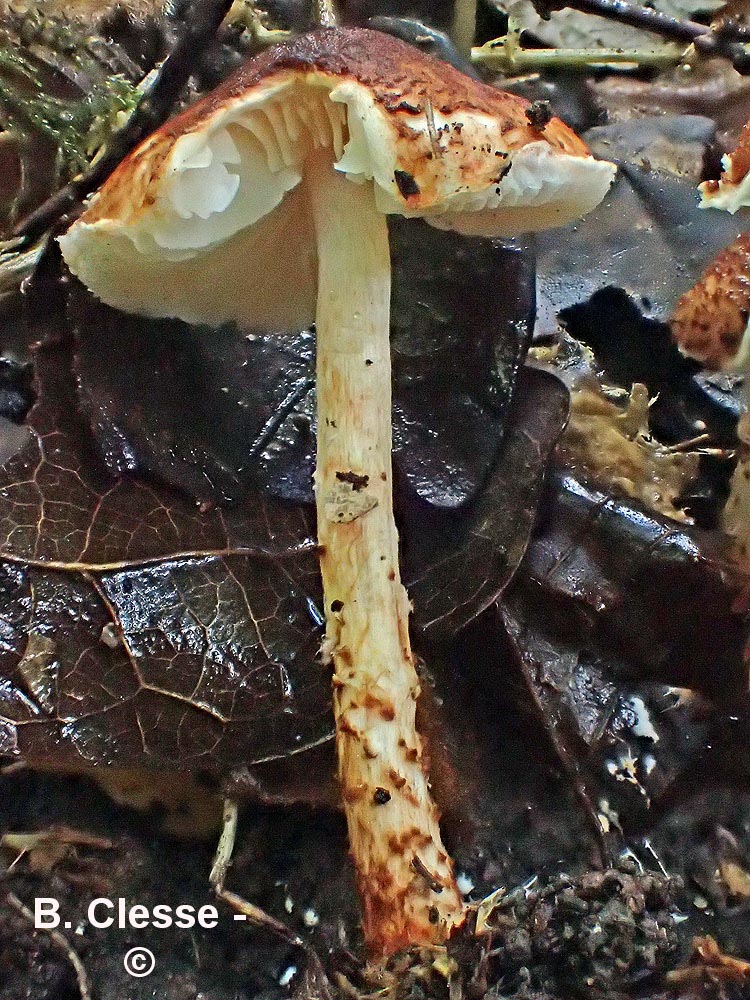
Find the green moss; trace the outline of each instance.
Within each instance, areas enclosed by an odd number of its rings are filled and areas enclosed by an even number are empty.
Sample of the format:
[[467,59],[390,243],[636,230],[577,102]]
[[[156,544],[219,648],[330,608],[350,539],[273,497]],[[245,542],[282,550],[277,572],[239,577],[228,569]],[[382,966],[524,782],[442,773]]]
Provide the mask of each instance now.
[[0,23],[0,129],[5,135],[6,150],[12,147],[18,162],[16,190],[3,189],[0,204],[0,230],[6,229],[20,215],[32,208],[87,165],[137,104],[140,96],[136,80],[112,69],[121,65],[133,72],[137,69],[120,54],[113,42],[93,38],[84,25],[71,22],[64,23],[36,14],[28,14],[21,19],[8,14]]

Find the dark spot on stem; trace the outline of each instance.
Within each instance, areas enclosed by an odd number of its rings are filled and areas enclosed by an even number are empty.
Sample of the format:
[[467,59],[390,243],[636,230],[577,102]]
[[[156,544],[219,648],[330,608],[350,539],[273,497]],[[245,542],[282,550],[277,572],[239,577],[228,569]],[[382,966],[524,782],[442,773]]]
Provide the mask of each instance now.
[[390,793],[384,787],[378,787],[375,791],[373,798],[375,805],[385,805],[390,801],[391,797]]
[[335,475],[338,481],[350,484],[354,492],[358,492],[365,488],[369,483],[369,476],[357,474],[350,470],[345,472],[337,471]]

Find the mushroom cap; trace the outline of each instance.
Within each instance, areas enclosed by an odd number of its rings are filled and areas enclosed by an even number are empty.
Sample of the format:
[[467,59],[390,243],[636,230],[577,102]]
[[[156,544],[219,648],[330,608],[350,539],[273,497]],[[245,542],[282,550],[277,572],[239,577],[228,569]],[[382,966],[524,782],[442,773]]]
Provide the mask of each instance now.
[[750,373],[750,329],[748,321],[750,314],[750,233],[745,233],[718,255],[698,282],[678,301],[670,322],[673,336],[682,352],[710,369]]
[[711,180],[703,182],[699,187],[701,198],[700,207],[722,209],[734,214],[741,208],[750,206],[750,122],[747,122],[741,134],[737,147],[733,153],[725,155],[722,160],[723,172],[719,181]]
[[104,302],[130,312],[216,324],[234,320],[244,326],[296,327],[314,319],[317,281],[315,236],[302,181],[305,159],[316,150],[327,150],[333,167],[355,183],[372,182],[379,211],[424,218],[433,225],[466,233],[499,236],[563,225],[590,210],[602,200],[616,171],[612,164],[594,159],[583,142],[556,117],[538,131],[528,119],[529,102],[476,81],[395,38],[368,29],[326,29],[294,38],[251,59],[219,88],[152,134],[119,165],[82,215],[59,241],[70,269]]

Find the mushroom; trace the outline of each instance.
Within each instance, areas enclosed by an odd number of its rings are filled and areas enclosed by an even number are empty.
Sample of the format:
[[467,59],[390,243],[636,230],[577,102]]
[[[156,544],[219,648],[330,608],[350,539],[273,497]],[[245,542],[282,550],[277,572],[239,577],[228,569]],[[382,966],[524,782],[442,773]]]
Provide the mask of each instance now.
[[722,160],[723,172],[719,181],[709,179],[698,186],[701,193],[701,208],[725,209],[734,215],[741,207],[750,207],[750,121],[743,129],[737,146],[733,153],[725,155]]
[[390,36],[364,29],[328,29],[295,38],[252,59],[221,87],[156,132],[123,162],[59,243],[69,267],[103,302],[126,311],[199,323],[297,329],[315,319],[317,342],[317,464],[315,494],[326,620],[324,651],[332,664],[340,785],[363,906],[365,937],[372,952],[386,954],[406,945],[443,942],[464,916],[449,854],[443,846],[415,721],[419,684],[409,639],[409,602],[399,574],[398,543],[392,504],[389,319],[390,269],[387,214],[424,218],[436,226],[473,234],[506,235],[567,223],[598,204],[613,180],[614,165],[594,160],[583,142],[556,118],[539,131],[528,121],[526,101],[481,84]]
[[700,279],[677,303],[670,322],[673,336],[681,351],[710,369],[743,375],[742,396],[746,408],[738,427],[740,442],[738,461],[731,483],[730,494],[723,512],[723,527],[735,540],[739,556],[744,561],[750,560],[750,418],[747,411],[750,406],[750,255],[750,233],[742,235],[717,256]]

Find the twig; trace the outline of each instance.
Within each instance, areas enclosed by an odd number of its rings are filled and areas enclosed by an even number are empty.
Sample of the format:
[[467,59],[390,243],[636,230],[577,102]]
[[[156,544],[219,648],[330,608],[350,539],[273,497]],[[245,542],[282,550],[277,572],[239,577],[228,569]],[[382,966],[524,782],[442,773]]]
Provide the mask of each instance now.
[[222,828],[209,878],[210,883],[217,893],[223,892],[226,875],[230,866],[235,843],[238,820],[238,806],[232,799],[225,799],[223,809],[223,819]]
[[622,68],[665,67],[679,64],[686,50],[682,45],[667,45],[652,51],[594,48],[571,49],[559,48],[523,48],[516,45],[511,52],[505,45],[505,37],[490,41],[472,50],[471,57],[474,64],[485,65],[508,74],[516,74],[531,71],[556,68],[569,70],[599,68],[616,65]]
[[711,437],[708,433],[704,433],[690,439],[684,440],[663,449],[663,454],[675,454],[697,450],[698,447],[710,442]]
[[104,563],[90,563],[71,561],[37,559],[0,551],[0,561],[58,572],[99,574],[144,568],[166,562],[203,559],[216,559],[234,557],[254,558],[275,561],[318,552],[318,545],[312,541],[306,541],[276,552],[258,547],[243,546],[198,550],[186,550],[138,559],[115,561]]
[[91,1000],[91,994],[87,972],[80,958],[63,935],[55,930],[47,928],[37,928],[33,914],[13,892],[7,892],[5,901],[31,924],[35,931],[40,930],[47,935],[54,944],[65,953],[75,972],[79,992],[81,1000]]
[[254,3],[246,3],[241,9],[239,18],[245,25],[251,36],[262,45],[268,45],[283,41],[290,37],[291,32],[286,30],[265,27],[261,14],[256,8]]
[[111,850],[115,846],[112,840],[62,825],[35,832],[10,832],[0,836],[0,847],[16,851],[28,852],[48,843],[58,843],[73,846],[89,847],[98,850]]
[[315,19],[320,26],[324,28],[332,28],[337,26],[340,21],[334,0],[314,0]]
[[737,71],[744,74],[750,73],[750,55],[742,43],[750,43],[750,29],[729,20],[714,28],[693,21],[677,19],[653,9],[628,3],[624,0],[534,0],[535,8],[542,17],[548,17],[552,11],[569,8],[611,19],[676,41],[694,45],[702,55],[719,56],[729,59]]
[[230,865],[235,844],[238,819],[238,806],[232,799],[225,799],[222,828],[209,878],[210,883],[218,899],[226,903],[238,914],[254,925],[269,930],[275,935],[294,947],[309,951],[309,947],[302,938],[283,923],[238,895],[224,888],[224,882]]
[[217,897],[228,905],[237,913],[245,917],[247,921],[257,927],[266,929],[293,947],[300,948],[309,953],[309,947],[300,936],[285,924],[235,893],[223,888],[216,890]]
[[21,221],[14,231],[14,235],[24,237],[25,245],[39,238],[104,182],[129,152],[150,133],[165,121],[203,53],[216,34],[232,4],[232,0],[195,0],[189,14],[183,22],[183,29],[174,47],[159,69],[151,86],[140,101],[125,125],[112,135],[104,152],[88,170],[74,179]]

